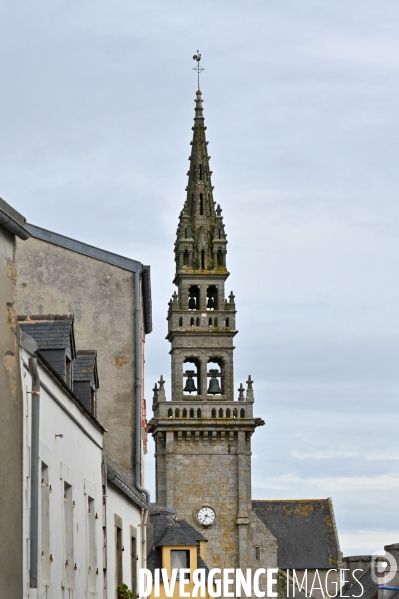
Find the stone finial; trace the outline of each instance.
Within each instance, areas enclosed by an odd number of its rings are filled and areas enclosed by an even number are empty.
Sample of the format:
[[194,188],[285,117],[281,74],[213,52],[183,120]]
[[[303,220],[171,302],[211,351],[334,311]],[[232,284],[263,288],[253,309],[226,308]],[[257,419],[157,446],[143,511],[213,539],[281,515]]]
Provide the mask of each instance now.
[[158,402],[162,402],[166,401],[166,397],[165,390],[164,386],[165,382],[162,375],[161,374],[159,382],[158,397]]
[[153,405],[156,405],[158,402],[158,387],[156,382],[153,389]]
[[174,303],[178,302],[178,295],[176,291],[174,291],[172,298],[172,302]]
[[249,375],[248,378],[247,382],[246,380],[247,385],[246,400],[249,402],[253,402],[254,400],[253,385],[253,381],[251,377],[251,375]]
[[245,401],[244,390],[243,384],[241,383],[240,382],[240,386],[238,390],[239,394],[238,401]]
[[235,296],[231,290],[229,297],[229,303],[232,305],[236,304],[235,303]]
[[221,216],[222,210],[219,204],[218,203],[216,210],[216,214],[219,218]]

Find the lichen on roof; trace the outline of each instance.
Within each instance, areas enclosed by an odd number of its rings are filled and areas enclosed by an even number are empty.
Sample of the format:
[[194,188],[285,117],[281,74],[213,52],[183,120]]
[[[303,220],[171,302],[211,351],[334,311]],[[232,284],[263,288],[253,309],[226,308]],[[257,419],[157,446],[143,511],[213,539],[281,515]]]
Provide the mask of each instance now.
[[277,539],[278,549],[277,559],[279,568],[286,569],[320,568],[320,569],[337,567],[340,556],[339,544],[335,529],[332,508],[328,499],[317,499],[305,500],[254,500],[252,504],[255,513]]

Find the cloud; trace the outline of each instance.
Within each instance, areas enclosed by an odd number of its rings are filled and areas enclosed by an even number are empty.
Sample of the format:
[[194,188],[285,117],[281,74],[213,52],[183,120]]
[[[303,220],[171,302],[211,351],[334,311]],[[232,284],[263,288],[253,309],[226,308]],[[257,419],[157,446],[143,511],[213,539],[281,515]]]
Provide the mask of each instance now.
[[383,550],[384,546],[398,542],[399,534],[399,527],[394,530],[359,530],[358,532],[349,534],[344,533],[340,535],[341,547],[347,548],[347,552],[343,555],[360,554],[365,555],[369,554],[370,555],[375,552]]
[[399,461],[399,452],[395,451],[395,450],[362,454],[358,451],[338,450],[331,449],[327,451],[311,452],[307,453],[296,450],[291,451],[292,457],[300,459],[313,459],[318,460],[340,458],[363,457],[367,460],[374,461]]
[[253,477],[255,487],[273,490],[281,490],[289,488],[293,489],[300,484],[302,488],[310,488],[318,490],[324,496],[329,496],[333,490],[335,494],[341,492],[349,493],[352,491],[362,491],[377,490],[382,492],[399,489],[399,473],[392,472],[374,476],[340,476],[330,477],[322,476],[315,478],[310,477],[305,479],[287,474],[276,477],[261,477],[257,475]]

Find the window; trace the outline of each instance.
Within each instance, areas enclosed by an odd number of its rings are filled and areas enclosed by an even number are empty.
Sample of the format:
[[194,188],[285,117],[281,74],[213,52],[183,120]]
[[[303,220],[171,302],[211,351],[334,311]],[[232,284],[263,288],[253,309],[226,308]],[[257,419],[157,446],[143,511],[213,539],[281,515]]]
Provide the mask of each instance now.
[[254,549],[254,555],[255,561],[260,561],[260,548],[259,546],[255,546]]
[[181,316],[179,319],[179,327],[182,327],[183,325],[183,319]]
[[198,316],[196,319],[196,326],[199,327],[200,325],[200,319]]
[[200,197],[200,215],[203,215],[204,213],[204,206],[203,199],[203,195],[201,192]]
[[88,497],[88,566],[88,590],[92,592],[96,592],[96,564],[97,560],[96,551],[95,511],[95,504],[94,499]]
[[65,559],[64,563],[65,579],[65,586],[68,588],[74,588],[74,573],[73,550],[73,514],[72,491],[72,486],[65,482],[64,483],[64,508],[63,512],[64,520],[64,549]]
[[41,521],[41,535],[40,539],[41,555],[41,580],[44,585],[48,585],[50,582],[50,553],[49,530],[49,525],[50,521],[49,516],[49,471],[46,464],[42,463],[41,468],[41,495],[40,499]]
[[123,584],[123,569],[122,562],[123,564],[122,555],[123,548],[122,533],[122,521],[120,517],[115,516],[115,519],[118,520],[115,527],[115,534],[116,564],[116,585]]
[[137,562],[138,558],[137,553],[137,540],[135,536],[131,536],[131,589],[135,594],[136,592],[137,580]]
[[[189,550],[171,550],[171,566],[172,570],[179,570],[185,568],[190,568],[190,554]],[[187,572],[185,575],[185,579],[189,579],[189,575]],[[177,580],[179,580],[179,571],[177,575]]]

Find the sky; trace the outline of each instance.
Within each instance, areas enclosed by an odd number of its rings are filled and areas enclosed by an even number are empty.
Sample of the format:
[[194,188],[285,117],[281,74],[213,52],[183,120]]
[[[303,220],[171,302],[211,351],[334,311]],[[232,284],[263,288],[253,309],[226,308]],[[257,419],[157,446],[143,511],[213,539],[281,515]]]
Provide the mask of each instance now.
[[[37,225],[151,265],[154,331],[146,340],[146,397],[151,406],[151,389],[162,373],[170,386],[170,359],[165,339],[167,304],[173,292],[173,246],[178,217],[184,202],[196,86],[193,53],[202,52],[202,89],[216,201],[222,206],[228,241],[227,265],[231,274],[226,286],[236,294],[238,330],[235,354],[236,389],[251,374],[254,380],[255,413],[267,423],[253,435],[253,498],[260,499],[332,497],[343,555],[370,553],[399,540],[399,294],[398,271],[399,239],[398,170],[399,96],[399,5],[397,0],[200,0],[111,0],[12,2],[0,0],[0,77],[1,93],[0,196]],[[147,485],[154,494],[154,464],[150,446]]]

